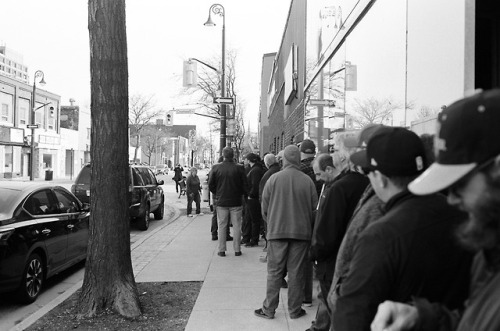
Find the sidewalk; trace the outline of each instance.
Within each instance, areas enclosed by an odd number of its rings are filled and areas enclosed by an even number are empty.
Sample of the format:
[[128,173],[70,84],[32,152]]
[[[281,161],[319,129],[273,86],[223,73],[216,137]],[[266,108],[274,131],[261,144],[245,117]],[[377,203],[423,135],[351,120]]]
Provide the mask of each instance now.
[[178,208],[180,215],[176,221],[164,227],[132,251],[132,261],[137,282],[150,282],[199,281],[204,282],[186,327],[185,331],[212,330],[222,331],[227,330],[277,331],[284,330],[303,331],[309,328],[315,316],[317,307],[316,290],[314,294],[313,307],[303,307],[307,312],[306,316],[295,320],[290,319],[287,308],[287,289],[281,289],[280,304],[272,321],[254,316],[254,310],[260,308],[265,297],[266,289],[267,265],[259,261],[264,244],[261,240],[260,246],[251,248],[241,247],[242,256],[235,257],[232,242],[227,243],[226,257],[218,257],[217,241],[212,241],[210,231],[212,214],[207,207],[207,202],[202,202],[202,210],[206,214],[190,218],[186,217],[186,198],[182,195],[180,200],[172,187],[164,187],[166,198],[173,207]]
[[158,232],[134,251],[134,255],[139,250],[156,255],[136,273],[136,282],[187,281],[202,281],[203,285],[186,327],[186,331],[197,330],[302,330],[307,329],[315,317],[317,302],[310,308],[306,307],[307,315],[295,320],[290,319],[286,306],[287,290],[281,289],[280,305],[273,320],[264,319],[254,316],[254,310],[260,308],[265,297],[266,289],[266,264],[259,261],[263,246],[248,248],[242,246],[242,256],[236,257],[232,248],[232,242],[228,242],[228,250],[225,257],[218,257],[217,252],[217,242],[210,239],[211,214],[189,218],[183,215],[175,222]]
[[[212,241],[210,231],[212,215],[206,207],[206,202],[202,202],[202,212],[209,212],[204,215],[187,218],[185,210],[186,198],[183,196],[179,199],[173,188],[164,187],[167,206],[176,210],[174,216],[162,226],[152,231],[150,235],[132,245],[132,261],[136,282],[156,282],[199,281],[204,282],[186,327],[186,331],[203,330],[255,330],[264,331],[307,330],[315,316],[317,307],[316,290],[313,296],[313,307],[303,307],[307,312],[306,316],[295,320],[290,319],[287,308],[287,289],[281,289],[280,304],[272,321],[254,316],[254,310],[260,308],[265,297],[266,289],[266,264],[258,261],[262,253],[263,242],[257,247],[248,248],[242,247],[242,256],[236,257],[230,241],[227,246],[226,257],[218,257],[217,252],[217,241]],[[26,327],[68,297],[81,286],[81,281],[38,312],[21,323],[16,330]]]

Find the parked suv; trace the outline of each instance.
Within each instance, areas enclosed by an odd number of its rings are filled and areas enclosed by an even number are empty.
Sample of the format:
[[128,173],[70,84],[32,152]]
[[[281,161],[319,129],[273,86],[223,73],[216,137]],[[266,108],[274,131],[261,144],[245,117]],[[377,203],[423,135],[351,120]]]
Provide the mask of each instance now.
[[[136,165],[129,165],[131,184],[129,198],[129,212],[131,221],[135,221],[137,228],[144,231],[148,229],[149,225],[149,216],[152,211],[156,220],[163,219],[164,213],[164,193],[161,187],[165,182],[162,180],[157,180],[155,175],[148,166]],[[91,168],[89,163],[83,167],[71,188],[72,193],[79,198],[82,202],[90,203],[90,176]]]

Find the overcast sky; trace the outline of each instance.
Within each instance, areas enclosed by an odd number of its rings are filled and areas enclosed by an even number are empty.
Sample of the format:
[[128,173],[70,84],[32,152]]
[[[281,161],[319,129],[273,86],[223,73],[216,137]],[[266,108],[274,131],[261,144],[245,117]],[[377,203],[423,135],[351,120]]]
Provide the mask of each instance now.
[[[215,3],[211,0],[127,0],[126,4],[129,71],[129,94],[154,95],[158,106],[166,110],[183,106],[187,100],[178,96],[182,82],[182,62],[191,56],[208,62],[221,58],[222,17],[213,16],[216,27],[206,27],[202,24],[207,20],[210,6]],[[83,0],[3,0],[2,5],[2,17],[0,21],[0,42],[23,55],[24,64],[28,66],[31,85],[35,70],[43,70],[47,84],[44,89],[61,96],[61,105],[69,105],[69,98],[74,98],[80,106],[90,106],[90,90],[89,47],[87,11],[88,2]],[[254,0],[250,1],[230,0],[221,3],[226,10],[226,50],[237,50],[237,89],[247,105],[246,118],[251,124],[252,131],[256,131],[260,94],[261,63],[263,54],[278,51],[284,30],[291,0]],[[210,63],[217,68],[220,63]]]

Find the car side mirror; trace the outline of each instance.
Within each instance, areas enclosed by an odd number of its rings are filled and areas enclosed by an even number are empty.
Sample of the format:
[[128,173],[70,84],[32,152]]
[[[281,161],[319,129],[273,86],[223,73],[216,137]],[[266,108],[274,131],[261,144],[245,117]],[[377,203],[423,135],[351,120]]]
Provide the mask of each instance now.
[[88,203],[83,203],[82,206],[82,211],[85,212],[90,212],[90,204]]
[[160,180],[162,179],[158,180],[157,179],[157,184],[160,185],[164,185],[164,180]]

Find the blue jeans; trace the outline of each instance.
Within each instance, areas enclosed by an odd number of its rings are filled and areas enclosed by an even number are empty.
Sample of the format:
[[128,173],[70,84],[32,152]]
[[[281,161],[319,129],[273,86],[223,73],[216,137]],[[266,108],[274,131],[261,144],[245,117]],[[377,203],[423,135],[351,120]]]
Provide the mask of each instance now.
[[302,303],[304,298],[305,272],[306,263],[310,263],[307,259],[307,255],[310,245],[309,241],[286,239],[280,240],[268,240],[267,280],[266,298],[263,303],[263,311],[269,316],[274,316],[277,306],[278,308],[280,291],[285,272],[288,272],[288,309],[291,316],[297,316],[300,312]]
[[189,194],[187,194],[187,214],[191,214],[192,212],[192,205],[193,201],[195,202],[196,206],[196,214],[199,214],[200,212],[200,196],[199,192],[193,192]]
[[234,252],[241,252],[241,228],[242,210],[242,206],[234,207],[229,207],[217,206],[216,209],[217,213],[218,225],[218,252],[225,252],[227,248],[226,245],[226,236],[228,229],[228,221],[230,216],[231,221],[233,225],[233,244]]

